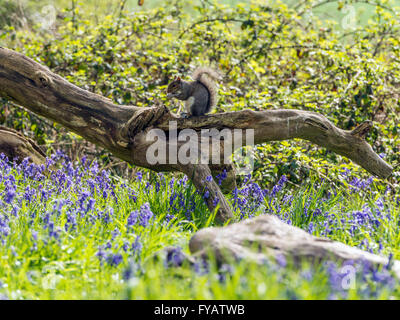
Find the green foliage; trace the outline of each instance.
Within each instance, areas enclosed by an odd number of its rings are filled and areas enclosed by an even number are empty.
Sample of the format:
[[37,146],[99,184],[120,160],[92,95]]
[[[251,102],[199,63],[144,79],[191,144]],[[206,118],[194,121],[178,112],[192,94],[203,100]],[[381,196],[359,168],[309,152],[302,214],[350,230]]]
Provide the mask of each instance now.
[[18,15],[18,4],[11,0],[1,0],[0,3],[0,29],[1,29],[6,26],[13,25],[17,24],[20,25],[20,21],[17,21],[16,18]]
[[[400,72],[399,55],[399,22],[393,9],[387,7],[384,1],[378,1],[376,6],[367,5],[373,12],[367,26],[360,26],[350,32],[338,31],[337,22],[323,20],[312,14],[319,2],[307,1],[291,6],[279,2],[275,3],[258,2],[230,5],[207,1],[169,1],[152,9],[127,11],[116,8],[113,15],[105,16],[95,24],[77,1],[59,15],[51,32],[41,30],[39,26],[32,26],[32,31],[10,27],[1,34],[2,44],[21,52],[47,66],[80,87],[107,96],[117,103],[144,106],[166,104],[176,111],[176,104],[166,100],[165,88],[170,78],[178,74],[187,78],[196,65],[212,65],[226,76],[219,87],[220,101],[216,112],[249,108],[255,110],[283,108],[298,108],[322,113],[338,126],[349,130],[366,120],[374,120],[374,128],[368,139],[378,153],[384,154],[385,160],[396,166],[399,162],[399,131],[398,76]],[[282,174],[286,174],[295,185],[307,180],[312,171],[336,181],[341,170],[347,168],[360,174],[366,173],[341,157],[303,141],[271,143],[257,147],[255,176],[262,182],[273,181]],[[41,143],[75,139],[56,126],[52,128],[27,112],[22,112],[3,101],[2,122],[25,131],[32,132]],[[339,1],[338,10],[342,10],[344,4],[358,1]],[[391,182],[398,183],[397,172]],[[109,156],[103,153],[105,161],[109,161]]]

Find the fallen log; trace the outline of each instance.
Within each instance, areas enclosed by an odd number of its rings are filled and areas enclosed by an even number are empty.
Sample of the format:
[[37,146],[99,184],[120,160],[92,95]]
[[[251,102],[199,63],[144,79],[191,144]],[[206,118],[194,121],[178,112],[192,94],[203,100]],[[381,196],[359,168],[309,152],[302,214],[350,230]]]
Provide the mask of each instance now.
[[45,162],[45,154],[36,143],[36,142],[15,130],[1,126],[0,127],[0,154],[2,153],[6,155],[10,160],[17,159],[17,161],[21,161],[26,158],[29,157],[31,161],[37,164],[41,164]]
[[[301,261],[308,261],[312,263],[320,263],[324,261],[332,261],[340,263],[351,261],[364,263],[368,262],[372,266],[387,266],[388,258],[373,254],[326,238],[316,237],[299,228],[287,224],[274,215],[262,215],[255,218],[249,219],[223,227],[212,227],[203,229],[195,233],[188,244],[192,255],[192,261],[199,259],[209,259],[210,253],[219,265],[244,260],[262,264],[280,257],[299,265]],[[392,270],[400,279],[400,261],[392,261]]]
[[[169,152],[171,146],[182,147],[185,142],[170,138],[171,134],[171,122],[176,122],[175,130],[193,129],[201,141],[201,131],[205,129],[225,130],[232,135],[232,145],[246,146],[248,143],[244,136],[235,136],[235,130],[250,129],[254,130],[254,144],[272,141],[298,138],[305,139],[347,157],[373,174],[381,178],[387,178],[392,172],[392,167],[377,155],[364,139],[373,124],[368,120],[351,131],[339,129],[323,116],[313,112],[298,110],[277,110],[255,111],[247,110],[182,119],[171,113],[164,106],[143,108],[125,105],[117,105],[107,98],[79,88],[28,57],[8,49],[0,47],[0,96],[13,101],[19,105],[60,124],[91,142],[107,149],[117,157],[131,164],[159,171],[178,171],[186,173],[200,192],[209,192],[210,196],[206,201],[210,211],[217,209],[216,219],[220,222],[225,222],[233,218],[233,213],[218,184],[214,179],[206,179],[210,174],[215,175],[227,168],[229,185],[223,188],[228,191],[234,187],[234,171],[229,163],[214,164],[204,163],[187,163],[170,161],[177,156]],[[148,134],[152,129],[159,129],[166,133],[165,137],[166,163],[154,163],[147,158],[147,151],[153,143],[147,140]],[[217,135],[210,138],[208,160],[214,157],[219,150],[218,157],[225,154],[223,139]],[[197,156],[205,155],[202,148]]]

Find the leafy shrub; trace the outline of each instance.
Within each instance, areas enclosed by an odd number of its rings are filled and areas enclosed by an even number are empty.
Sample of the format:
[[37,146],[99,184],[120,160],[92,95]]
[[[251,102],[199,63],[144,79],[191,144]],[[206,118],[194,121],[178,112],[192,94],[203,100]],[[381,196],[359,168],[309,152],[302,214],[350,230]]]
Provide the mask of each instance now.
[[[350,130],[365,120],[373,120],[375,125],[368,139],[374,149],[393,165],[399,164],[399,129],[398,77],[400,73],[399,54],[399,21],[394,11],[378,1],[368,26],[360,26],[349,34],[338,31],[335,21],[322,20],[313,15],[313,8],[318,5],[318,1],[306,1],[290,7],[280,2],[274,3],[239,4],[235,6],[226,6],[215,1],[169,1],[153,9],[128,12],[123,10],[107,16],[95,24],[88,14],[78,7],[64,11],[57,21],[53,32],[45,32],[34,25],[32,31],[10,28],[3,32],[1,38],[4,44],[29,56],[81,87],[108,97],[120,104],[132,104],[145,107],[164,103],[176,111],[176,104],[166,99],[165,88],[170,78],[176,75],[187,77],[196,65],[212,65],[225,75],[219,89],[220,99],[217,112],[249,108],[255,110],[283,108],[298,108],[321,113],[341,128]],[[340,180],[340,172],[347,168],[363,176],[365,172],[342,157],[304,141],[295,140],[290,142],[275,142],[257,147],[255,177],[264,183],[275,181],[281,174],[286,174],[294,185],[308,180],[311,172],[335,181]],[[3,102],[2,122],[35,135],[40,142],[76,141],[77,137],[66,133],[57,126],[51,127],[32,114],[10,106],[8,102]],[[108,154],[93,150],[94,155],[99,154],[106,162],[111,160]],[[391,182],[397,183],[400,176],[396,172]],[[342,9],[344,3],[339,1],[338,11]]]

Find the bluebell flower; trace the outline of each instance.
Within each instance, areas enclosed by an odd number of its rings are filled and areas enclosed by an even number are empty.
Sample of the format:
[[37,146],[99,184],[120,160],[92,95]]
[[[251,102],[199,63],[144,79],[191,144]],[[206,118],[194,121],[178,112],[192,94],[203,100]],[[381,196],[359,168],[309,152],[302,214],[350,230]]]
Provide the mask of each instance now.
[[174,220],[175,216],[171,214],[167,214],[165,218],[167,223],[169,223],[173,218]]
[[133,243],[132,242],[131,248],[133,253],[136,254],[140,254],[140,253],[142,249],[142,245],[140,241],[140,237],[138,235]]
[[119,228],[115,228],[113,232],[112,233],[112,239],[113,241],[116,237],[121,235],[121,232],[117,229]]
[[315,230],[315,228],[313,222],[310,222],[308,227],[308,231],[311,235]]
[[6,189],[6,194],[4,198],[4,201],[9,204],[11,204],[14,199],[16,195],[16,193],[15,189],[11,188],[10,187],[7,191]]
[[275,255],[275,258],[278,265],[283,268],[286,267],[287,263],[285,256],[281,253],[279,253]]
[[153,217],[153,212],[152,212],[148,203],[145,203],[145,204],[141,206],[139,220],[140,221],[139,224],[144,227],[147,227],[151,218]]
[[139,271],[140,270],[140,266],[136,263],[134,263],[131,259],[123,272],[123,276],[122,276],[125,281],[127,281],[134,277]]
[[186,259],[186,258],[180,247],[176,247],[178,248],[172,248],[169,250],[168,251],[165,260],[165,266],[168,267],[177,267],[181,266]]
[[198,259],[193,265],[194,270],[197,274],[201,276],[206,274],[209,273],[210,269],[209,263],[204,259]]
[[125,241],[124,242],[124,243],[122,247],[122,248],[126,253],[128,251],[130,246],[129,247],[129,242]]
[[133,226],[137,223],[139,215],[139,213],[136,209],[135,211],[132,211],[128,217],[127,222],[127,227],[131,227]]
[[137,198],[136,192],[131,188],[128,188],[129,192],[129,199],[133,200],[136,204]]
[[219,199],[217,196],[215,196],[213,201],[213,205],[215,208],[218,204],[220,200]]
[[98,257],[101,263],[105,258],[106,256],[106,253],[101,245],[96,253],[96,257]]
[[232,265],[225,263],[221,265],[218,270],[217,277],[219,282],[225,282],[227,277],[227,275],[232,275],[234,272],[234,268]]

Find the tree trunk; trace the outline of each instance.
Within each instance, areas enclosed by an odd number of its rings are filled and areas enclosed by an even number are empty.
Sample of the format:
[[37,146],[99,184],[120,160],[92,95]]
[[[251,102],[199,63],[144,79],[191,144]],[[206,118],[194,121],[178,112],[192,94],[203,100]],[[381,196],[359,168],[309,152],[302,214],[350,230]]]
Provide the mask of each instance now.
[[[244,145],[248,143],[245,138],[234,134],[236,129],[254,129],[254,144],[262,143],[270,141],[297,138],[305,139],[347,157],[378,177],[385,178],[391,174],[393,168],[377,155],[364,138],[373,124],[368,120],[352,131],[340,130],[323,116],[313,112],[297,110],[278,110],[256,111],[246,110],[182,119],[173,114],[165,107],[141,107],[114,104],[109,99],[82,89],[72,84],[31,59],[11,50],[0,47],[0,95],[36,113],[62,125],[86,139],[109,150],[116,156],[132,164],[158,171],[181,171],[188,175],[200,191],[209,191],[210,197],[205,199],[211,212],[219,207],[216,217],[218,221],[225,222],[234,216],[216,181],[207,178],[211,173],[216,174],[226,168],[231,169],[231,164],[185,164],[178,160],[175,164],[171,159],[175,156],[168,151],[173,145],[179,148],[185,143],[172,138],[171,122],[176,122],[176,131],[180,132],[185,129],[194,129],[199,141],[202,141],[201,131],[205,129],[225,129],[232,134],[231,142]],[[147,134],[152,129],[160,129],[166,132],[165,144],[167,164],[152,164],[146,156],[148,149],[153,143],[146,140]],[[220,150],[219,157],[225,153],[222,137],[215,135],[210,139],[208,160]],[[204,156],[203,148],[199,151],[197,157]],[[228,170],[232,178],[232,170]]]

